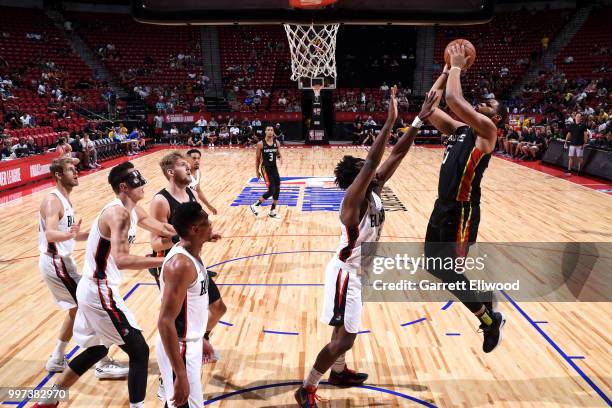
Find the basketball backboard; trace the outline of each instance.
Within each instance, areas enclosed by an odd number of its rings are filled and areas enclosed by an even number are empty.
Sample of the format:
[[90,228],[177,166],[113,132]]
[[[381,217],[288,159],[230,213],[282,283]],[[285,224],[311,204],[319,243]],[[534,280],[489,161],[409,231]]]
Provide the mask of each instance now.
[[132,0],[132,13],[135,19],[142,22],[164,24],[250,24],[311,23],[328,24],[333,23],[356,24],[390,24],[419,25],[444,24],[474,24],[488,22],[493,17],[494,0],[337,0],[327,7],[311,10],[293,8],[290,4],[296,2],[288,0],[234,0],[230,2],[226,0]]

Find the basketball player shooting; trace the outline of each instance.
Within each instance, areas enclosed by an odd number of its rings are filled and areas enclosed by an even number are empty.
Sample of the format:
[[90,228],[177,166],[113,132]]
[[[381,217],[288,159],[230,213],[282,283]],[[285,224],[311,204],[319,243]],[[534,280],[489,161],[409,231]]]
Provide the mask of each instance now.
[[199,203],[195,202],[180,203],[174,211],[172,223],[181,239],[167,254],[160,273],[161,305],[158,323],[159,336],[156,349],[157,360],[165,385],[163,399],[168,407],[201,408],[204,404],[201,377],[202,363],[213,358],[213,349],[204,336],[207,326],[209,299],[209,278],[200,256],[203,244],[221,238],[218,234],[213,233],[212,225]]
[[280,219],[280,215],[276,211],[276,206],[279,198],[281,182],[276,161],[282,159],[279,146],[274,135],[274,128],[271,126],[266,126],[264,140],[258,142],[256,150],[256,170],[258,179],[263,177],[267,186],[268,190],[263,194],[261,198],[249,207],[255,216],[259,216],[259,206],[269,198],[272,197],[273,201],[269,213],[269,217],[275,219]]
[[295,398],[301,408],[317,408],[316,393],[321,377],[331,368],[329,383],[338,386],[355,386],[367,381],[368,375],[348,369],[345,362],[345,353],[352,348],[359,329],[362,308],[360,271],[361,267],[361,242],[377,242],[380,236],[385,216],[380,194],[384,185],[394,173],[408,152],[423,121],[431,114],[436,95],[430,94],[425,101],[420,112],[406,133],[394,147],[388,159],[378,168],[398,114],[396,94],[398,88],[392,87],[387,120],[371,147],[365,160],[351,156],[345,156],[337,165],[335,170],[336,184],[346,192],[340,208],[341,234],[340,244],[336,254],[328,264],[326,270],[324,304],[321,316],[321,321],[334,327],[331,340],[319,353],[313,367],[301,386],[295,393]]
[[[425,255],[429,258],[457,258],[466,256],[470,245],[476,241],[480,217],[480,183],[496,144],[498,126],[503,126],[508,116],[508,108],[501,102],[494,99],[486,100],[474,108],[463,97],[460,76],[462,70],[469,62],[464,45],[449,45],[450,67],[445,66],[444,71],[434,84],[429,94],[441,95],[445,87],[447,105],[460,120],[456,120],[438,108],[439,97],[432,115],[428,121],[443,134],[450,135],[440,169],[437,199],[427,227],[425,247]],[[492,351],[501,341],[505,317],[495,309],[496,305],[490,292],[486,297],[476,291],[451,291],[478,319],[484,336],[483,351],[487,353]],[[462,282],[469,287],[469,283],[464,274],[457,273],[451,268],[429,269],[428,271],[445,282]]]

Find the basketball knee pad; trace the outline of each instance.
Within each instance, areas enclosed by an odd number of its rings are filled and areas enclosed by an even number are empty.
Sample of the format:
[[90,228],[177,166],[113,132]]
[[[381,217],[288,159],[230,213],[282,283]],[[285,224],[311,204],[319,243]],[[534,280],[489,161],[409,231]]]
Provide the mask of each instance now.
[[77,375],[81,376],[89,369],[100,360],[108,354],[108,348],[102,345],[98,345],[86,349],[76,357],[70,361],[68,365],[72,371],[74,371]]

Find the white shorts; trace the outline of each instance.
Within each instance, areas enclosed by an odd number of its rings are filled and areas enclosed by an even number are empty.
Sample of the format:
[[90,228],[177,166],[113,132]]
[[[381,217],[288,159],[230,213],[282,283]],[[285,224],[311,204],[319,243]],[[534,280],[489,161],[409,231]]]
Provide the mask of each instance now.
[[569,148],[569,156],[572,157],[583,157],[583,146],[578,146],[570,145]]
[[71,256],[64,257],[57,255],[52,255],[45,253],[41,253],[39,259],[39,268],[43,279],[61,310],[73,309],[77,307],[77,296],[76,298],[77,285],[81,277],[77,272],[77,264]]
[[[189,383],[190,391],[188,402],[189,408],[203,408],[204,402],[201,376],[202,360],[202,353],[203,341],[200,339],[196,341],[179,341],[179,350],[186,368],[187,378]],[[160,337],[158,336],[156,344],[156,354],[157,360],[164,386],[163,388],[165,393],[164,398],[169,408],[175,408],[175,405],[171,403],[174,393],[174,373],[171,364]]]
[[138,325],[133,315],[127,308],[117,287],[107,285],[107,280],[93,280],[85,277],[78,283],[77,292],[78,308],[74,324],[73,337],[76,343],[85,348],[98,345],[108,346],[125,344],[123,338],[133,330],[142,330]]
[[354,270],[349,271],[346,264],[335,258],[328,263],[326,268],[324,304],[321,316],[321,321],[332,326],[340,326],[344,325],[345,330],[350,333],[358,333],[361,319],[362,301],[362,286],[361,279]]

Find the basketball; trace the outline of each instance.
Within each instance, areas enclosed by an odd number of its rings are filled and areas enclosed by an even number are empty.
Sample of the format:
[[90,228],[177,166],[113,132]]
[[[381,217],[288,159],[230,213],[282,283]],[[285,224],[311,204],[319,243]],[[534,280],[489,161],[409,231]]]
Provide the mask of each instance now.
[[445,47],[444,54],[444,60],[446,64],[450,66],[450,62],[449,47],[452,45],[464,45],[466,50],[466,55],[469,59],[466,66],[461,69],[466,70],[470,68],[475,61],[476,57],[476,50],[472,43],[465,39],[457,39],[452,41]]
[[337,2],[337,0],[289,0],[289,3],[292,8],[301,9],[314,9],[323,8],[327,6],[331,5]]

